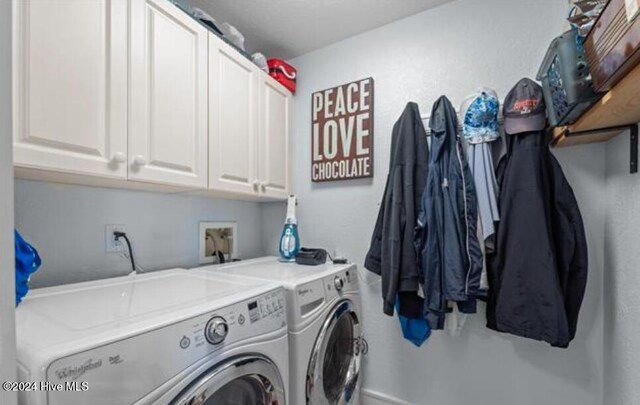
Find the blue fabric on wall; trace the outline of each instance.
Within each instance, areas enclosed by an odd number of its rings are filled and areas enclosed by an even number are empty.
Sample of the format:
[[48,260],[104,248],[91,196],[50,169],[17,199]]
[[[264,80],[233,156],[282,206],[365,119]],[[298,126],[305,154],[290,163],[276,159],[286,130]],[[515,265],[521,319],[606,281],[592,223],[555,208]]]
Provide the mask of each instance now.
[[28,292],[29,288],[28,283],[30,275],[37,271],[41,264],[41,259],[36,250],[27,242],[23,238],[16,230],[14,234],[15,238],[15,273],[16,295],[16,307],[20,303],[22,299]]

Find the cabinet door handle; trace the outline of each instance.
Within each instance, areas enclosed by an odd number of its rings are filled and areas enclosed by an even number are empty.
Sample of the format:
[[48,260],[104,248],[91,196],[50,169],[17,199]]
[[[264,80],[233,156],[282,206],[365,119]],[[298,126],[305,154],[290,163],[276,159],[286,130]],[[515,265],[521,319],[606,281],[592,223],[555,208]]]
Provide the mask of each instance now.
[[260,186],[263,191],[267,189],[266,188],[268,184],[268,182],[266,181],[262,181],[260,184]]
[[147,164],[147,162],[146,158],[142,155],[137,155],[135,156],[134,157],[134,165],[139,166],[143,166]]
[[254,180],[253,185],[254,190],[256,190],[257,191],[260,185],[260,184],[259,180]]
[[116,152],[113,156],[112,160],[117,163],[122,163],[126,162],[126,157],[124,153],[120,152]]

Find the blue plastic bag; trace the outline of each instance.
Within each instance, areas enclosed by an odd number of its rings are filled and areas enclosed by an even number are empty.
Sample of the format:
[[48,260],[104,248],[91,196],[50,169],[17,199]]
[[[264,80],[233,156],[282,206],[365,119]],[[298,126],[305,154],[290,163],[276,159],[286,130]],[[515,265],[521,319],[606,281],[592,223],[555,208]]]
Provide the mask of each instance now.
[[404,338],[412,343],[419,348],[425,341],[427,341],[431,334],[431,329],[427,319],[421,318],[410,318],[400,315],[400,308],[399,301],[397,298],[396,303],[396,309]]
[[16,307],[20,303],[22,299],[28,292],[29,288],[28,283],[30,275],[37,271],[41,264],[41,259],[36,250],[27,242],[23,238],[16,230],[14,234],[15,238],[15,272],[16,294]]

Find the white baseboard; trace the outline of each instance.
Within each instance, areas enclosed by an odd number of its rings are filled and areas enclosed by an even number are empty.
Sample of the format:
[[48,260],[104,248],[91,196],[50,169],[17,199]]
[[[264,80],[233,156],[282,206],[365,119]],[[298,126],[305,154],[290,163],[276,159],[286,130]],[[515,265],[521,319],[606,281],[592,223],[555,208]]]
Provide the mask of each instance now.
[[378,392],[368,389],[360,389],[360,401],[361,405],[412,405],[409,403],[394,397]]

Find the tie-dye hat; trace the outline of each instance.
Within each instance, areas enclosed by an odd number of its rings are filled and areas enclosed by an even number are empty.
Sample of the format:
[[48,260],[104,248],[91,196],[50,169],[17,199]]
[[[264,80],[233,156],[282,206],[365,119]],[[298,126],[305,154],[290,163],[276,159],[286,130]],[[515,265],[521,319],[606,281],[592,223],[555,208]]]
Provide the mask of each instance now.
[[500,134],[498,117],[499,113],[499,101],[496,92],[491,89],[482,89],[470,96],[462,102],[460,120],[462,124],[462,131],[467,143],[474,144],[492,141],[499,138]]

